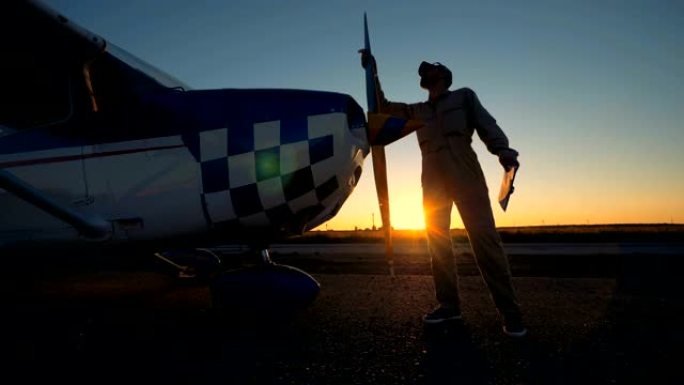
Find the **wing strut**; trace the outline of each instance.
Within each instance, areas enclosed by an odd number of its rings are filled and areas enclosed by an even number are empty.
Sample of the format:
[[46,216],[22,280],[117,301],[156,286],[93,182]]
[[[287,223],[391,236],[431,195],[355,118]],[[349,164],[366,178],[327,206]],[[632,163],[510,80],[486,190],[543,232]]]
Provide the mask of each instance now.
[[10,193],[74,227],[85,237],[96,240],[104,240],[111,232],[111,224],[102,218],[88,216],[69,207],[57,202],[34,187],[23,181],[4,169],[0,169],[0,187]]

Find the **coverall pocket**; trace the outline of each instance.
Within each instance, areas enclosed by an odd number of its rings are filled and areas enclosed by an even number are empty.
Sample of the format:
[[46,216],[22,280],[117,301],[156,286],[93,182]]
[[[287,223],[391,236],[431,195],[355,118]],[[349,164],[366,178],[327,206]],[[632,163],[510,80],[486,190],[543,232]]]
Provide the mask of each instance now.
[[445,136],[456,135],[463,136],[467,135],[467,125],[466,118],[465,109],[458,107],[453,108],[449,109],[442,112],[441,121],[443,127],[443,131]]

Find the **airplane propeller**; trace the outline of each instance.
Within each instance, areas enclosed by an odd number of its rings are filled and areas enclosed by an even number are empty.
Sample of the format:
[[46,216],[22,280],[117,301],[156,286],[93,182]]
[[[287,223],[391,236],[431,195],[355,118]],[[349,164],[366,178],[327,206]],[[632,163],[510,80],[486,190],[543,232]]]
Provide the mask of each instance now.
[[[381,216],[385,242],[385,253],[391,277],[395,278],[394,267],[394,260],[391,227],[389,196],[387,177],[387,169],[384,145],[380,144],[375,144],[371,132],[370,122],[373,114],[378,112],[379,96],[376,84],[377,74],[377,68],[372,63],[365,66],[366,86],[369,121],[369,141],[371,145],[371,152],[376,190]],[[364,16],[364,51],[370,57],[371,51],[367,19],[366,13]]]
[[371,147],[371,151],[376,189],[381,216],[385,242],[385,253],[391,277],[395,278],[394,265],[394,258],[391,228],[390,209],[385,150],[383,145],[375,145]]
[[[391,278],[395,278],[394,265],[394,256],[392,239],[389,196],[387,176],[387,166],[384,146],[414,131],[422,125],[420,122],[402,119],[379,113],[380,96],[376,64],[372,62],[365,65],[366,87],[368,110],[368,139],[371,146],[371,152],[376,190],[382,222],[385,244],[385,252]],[[364,12],[364,47],[360,52],[372,59],[368,27],[367,16]]]
[[[385,241],[385,252],[390,274],[394,279],[394,258],[391,227],[390,210],[385,146],[401,138],[418,129],[422,126],[422,122],[395,117],[379,112],[380,98],[380,89],[375,62],[372,59],[370,63],[365,63],[366,88],[368,108],[368,123],[367,132],[371,151],[375,182]],[[368,28],[367,15],[364,13],[364,47],[360,52],[368,58],[372,58]]]

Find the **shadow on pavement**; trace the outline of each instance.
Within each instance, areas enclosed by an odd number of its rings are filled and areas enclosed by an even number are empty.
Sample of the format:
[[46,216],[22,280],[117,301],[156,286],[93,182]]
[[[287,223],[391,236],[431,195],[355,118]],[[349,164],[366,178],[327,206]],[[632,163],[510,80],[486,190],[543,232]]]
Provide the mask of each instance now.
[[423,360],[421,366],[425,384],[444,384],[448,383],[461,384],[482,384],[487,382],[487,361],[479,346],[474,343],[471,330],[461,321],[452,321],[437,325],[426,325],[424,329],[424,339],[425,347]]

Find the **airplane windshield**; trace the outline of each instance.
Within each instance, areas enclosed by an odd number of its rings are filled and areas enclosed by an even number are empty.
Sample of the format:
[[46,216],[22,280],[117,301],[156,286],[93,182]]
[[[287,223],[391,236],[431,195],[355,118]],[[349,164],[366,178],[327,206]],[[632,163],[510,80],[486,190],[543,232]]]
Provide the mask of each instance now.
[[173,89],[185,90],[186,86],[182,83],[163,73],[123,50],[113,45],[108,45],[106,51],[99,56],[86,67],[98,111],[109,111],[116,110],[125,106],[136,105],[146,94]]
[[108,42],[107,45],[107,52],[131,67],[143,73],[153,79],[162,86],[169,88],[179,88],[185,90],[190,89],[187,85],[158,69],[140,59],[121,48]]

